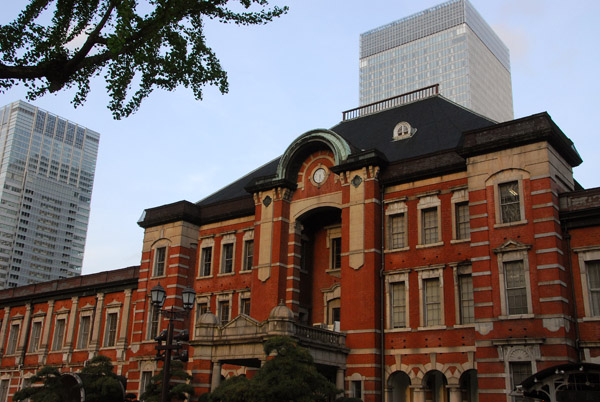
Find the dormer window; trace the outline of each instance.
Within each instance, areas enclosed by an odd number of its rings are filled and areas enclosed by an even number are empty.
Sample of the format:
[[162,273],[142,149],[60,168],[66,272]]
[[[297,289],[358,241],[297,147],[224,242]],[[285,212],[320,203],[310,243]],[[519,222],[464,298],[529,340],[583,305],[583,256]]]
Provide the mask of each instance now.
[[393,140],[395,141],[409,138],[413,136],[416,132],[416,128],[411,127],[411,125],[407,122],[400,122],[395,126],[393,134]]

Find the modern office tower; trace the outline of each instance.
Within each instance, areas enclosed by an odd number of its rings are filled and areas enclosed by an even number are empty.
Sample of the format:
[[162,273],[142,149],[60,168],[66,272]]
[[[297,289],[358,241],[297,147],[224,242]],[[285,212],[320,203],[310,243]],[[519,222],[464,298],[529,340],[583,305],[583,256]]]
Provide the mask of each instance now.
[[513,108],[509,50],[468,0],[452,0],[364,33],[360,36],[360,104],[364,105],[439,83],[440,93],[445,97],[469,109],[500,122],[513,119]]
[[81,275],[82,263],[90,210],[90,203],[100,134],[22,101],[17,101],[0,109],[0,288],[14,287],[32,283]]

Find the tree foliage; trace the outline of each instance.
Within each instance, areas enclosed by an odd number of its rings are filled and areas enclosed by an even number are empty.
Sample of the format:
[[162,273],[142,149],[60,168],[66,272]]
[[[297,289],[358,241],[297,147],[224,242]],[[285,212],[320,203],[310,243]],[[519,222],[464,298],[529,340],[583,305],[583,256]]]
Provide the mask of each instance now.
[[124,381],[117,375],[113,371],[113,366],[109,357],[98,355],[91,359],[87,365],[82,370],[80,374],[86,395],[86,402],[120,402],[124,400]]
[[[70,401],[73,395],[79,393],[80,385],[72,385],[64,381],[59,371],[56,367],[48,366],[43,366],[30,380],[30,386],[17,391],[13,396],[13,401],[24,401],[29,399],[33,402],[61,402]],[[41,382],[42,386],[33,386]]]
[[[183,368],[183,362],[176,360],[171,360],[171,379],[169,385],[168,400],[185,400],[194,394],[193,386],[188,383],[192,378]],[[145,402],[156,402],[160,401],[162,389],[163,372],[162,370],[152,377],[145,391],[139,398]]]
[[266,362],[251,380],[244,377],[233,377],[225,381],[212,393],[204,398],[211,402],[277,402],[281,401],[300,402],[315,402],[327,401],[340,392],[326,377],[319,373],[308,350],[299,346],[290,337],[275,337],[265,342],[264,349],[267,356],[275,353],[274,357]]
[[[108,107],[116,119],[128,116],[138,109],[143,99],[156,88],[172,90],[181,85],[192,90],[196,99],[201,99],[204,85],[215,85],[223,94],[228,91],[227,76],[215,54],[206,43],[203,26],[205,18],[241,25],[265,24],[286,12],[288,7],[270,6],[267,0],[29,0],[28,4],[13,22],[0,27],[0,92],[22,81],[28,88],[28,99],[32,100],[46,93],[73,87],[77,88],[73,101],[76,107],[84,102],[90,90],[90,79],[100,74],[104,75],[110,100]],[[138,89],[130,95],[133,85]]]

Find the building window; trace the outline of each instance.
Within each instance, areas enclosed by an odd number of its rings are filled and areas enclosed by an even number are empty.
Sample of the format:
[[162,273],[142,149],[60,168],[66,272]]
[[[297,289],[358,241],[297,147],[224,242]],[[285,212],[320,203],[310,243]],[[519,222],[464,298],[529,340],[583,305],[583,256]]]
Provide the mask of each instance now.
[[[510,362],[509,365],[510,370],[511,388],[513,392],[520,383],[532,375],[532,370],[530,362]],[[513,396],[512,401],[515,402],[524,402],[526,399],[522,397]]]
[[351,397],[354,398],[361,399],[362,397],[362,381],[360,380],[352,380],[351,383]]
[[219,311],[219,317],[221,325],[224,325],[229,322],[230,318],[230,308],[229,301],[220,301],[218,305]]
[[525,278],[525,271],[523,265],[523,261],[508,261],[504,263],[504,271],[507,311],[509,315],[518,314],[528,314],[527,293],[527,286]]
[[197,303],[196,318],[197,323],[200,317],[200,316],[208,312],[209,310],[208,306],[208,302],[201,302]]
[[423,280],[423,293],[424,315],[424,320],[425,326],[436,326],[441,325],[441,306],[440,283],[439,278],[429,278]]
[[142,371],[140,382],[140,397],[145,393],[151,381],[152,375],[153,377],[153,372],[151,371]]
[[472,274],[462,274],[458,276],[460,319],[460,324],[469,324],[474,322],[474,308],[473,285]]
[[500,208],[501,222],[506,223],[517,222],[521,220],[521,209],[520,202],[519,185],[518,180],[504,183],[498,185],[500,200]]
[[201,257],[200,276],[210,276],[211,274],[212,258],[212,247],[206,247],[201,249]]
[[330,269],[341,269],[341,237],[337,237],[335,238],[331,238],[331,243],[330,252],[331,258],[330,265]]
[[222,250],[222,254],[221,273],[233,273],[233,263],[234,247],[234,243],[228,243],[223,245]]
[[163,276],[165,273],[166,248],[167,247],[160,247],[155,249],[155,257],[154,272],[154,276]]
[[390,283],[390,295],[391,317],[391,328],[406,328],[406,289],[405,282],[396,282],[394,283]]
[[399,214],[390,215],[388,218],[389,242],[389,248],[393,249],[397,249],[406,247],[406,217],[405,213],[397,213]]
[[422,228],[422,244],[433,244],[438,242],[438,211],[436,207],[432,208],[426,208],[421,211],[422,217],[421,216]]
[[600,261],[587,261],[585,262],[588,279],[588,285],[591,304],[591,314],[594,316],[600,316]]
[[107,313],[106,318],[105,330],[104,337],[104,347],[111,347],[115,346],[116,340],[117,327],[118,319],[118,313]]
[[41,335],[42,322],[38,321],[32,323],[31,333],[29,343],[29,347],[28,352],[33,353],[37,352],[39,348],[39,346]]
[[252,240],[246,240],[244,243],[244,256],[243,271],[247,271],[252,269],[254,252],[254,241]]
[[52,346],[52,350],[55,351],[61,350],[63,346],[64,338],[65,326],[66,320],[64,319],[57,319],[55,325],[53,341]]
[[469,209],[468,202],[460,202],[455,204],[455,228],[456,234],[455,238],[458,240],[470,239],[470,228]]
[[9,379],[4,379],[0,381],[0,402],[4,402],[7,401],[10,381]]
[[249,297],[245,297],[240,299],[240,313],[245,315],[250,316],[250,299]]
[[90,335],[91,323],[91,318],[90,314],[85,316],[81,316],[80,319],[77,347],[79,349],[87,349]]
[[6,352],[6,354],[13,354],[16,352],[16,348],[18,339],[18,335],[20,327],[20,324],[12,324],[10,328],[9,336],[8,341]]
[[151,304],[150,308],[149,317],[148,330],[148,334],[147,339],[150,340],[154,339],[159,334],[160,322],[160,309],[154,305]]

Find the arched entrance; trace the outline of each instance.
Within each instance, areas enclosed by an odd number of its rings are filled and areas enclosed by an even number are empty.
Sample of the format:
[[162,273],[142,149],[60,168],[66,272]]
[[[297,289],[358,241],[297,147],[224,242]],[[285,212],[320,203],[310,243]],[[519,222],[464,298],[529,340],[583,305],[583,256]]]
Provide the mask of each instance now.
[[425,375],[423,379],[423,385],[425,392],[425,401],[436,402],[449,402],[449,393],[447,387],[447,380],[444,374],[437,370],[432,370]]
[[341,249],[342,245],[341,228],[341,210],[333,207],[321,207],[307,212],[298,218],[296,223],[301,229],[297,235],[300,239],[300,270],[299,301],[298,310],[300,323],[307,325],[315,325],[330,329],[339,330],[341,311],[340,286],[341,276]]
[[465,371],[461,376],[459,383],[463,402],[478,402],[478,390],[477,371],[473,369]]
[[387,402],[410,402],[412,401],[410,389],[411,382],[409,377],[406,373],[399,371],[392,373],[388,379],[387,384],[388,391],[387,396]]

